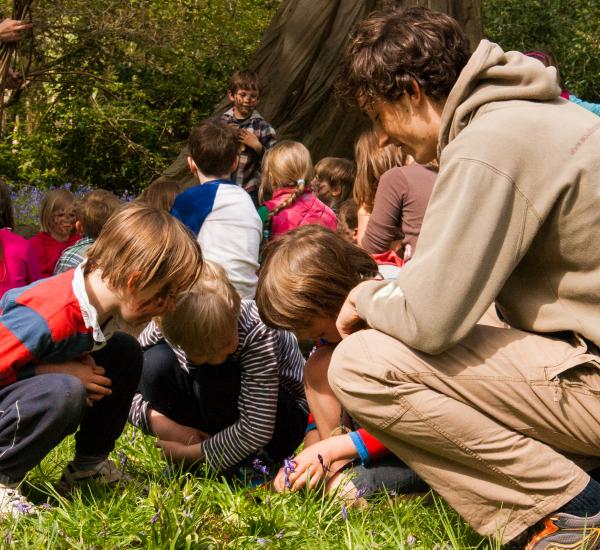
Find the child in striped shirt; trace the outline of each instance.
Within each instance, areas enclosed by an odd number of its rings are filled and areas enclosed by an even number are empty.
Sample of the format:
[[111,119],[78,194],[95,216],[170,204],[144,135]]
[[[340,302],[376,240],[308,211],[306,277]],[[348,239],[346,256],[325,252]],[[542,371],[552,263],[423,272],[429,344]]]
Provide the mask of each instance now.
[[307,411],[303,386],[304,361],[294,334],[269,328],[261,322],[254,300],[241,300],[220,266],[206,262],[202,277],[189,293],[181,299],[173,313],[152,322],[138,338],[144,349],[144,365],[138,394],[134,397],[129,420],[147,433],[155,435],[165,457],[177,462],[189,464],[205,462],[214,469],[230,474],[238,473],[240,464],[248,464],[259,455],[265,464],[278,462],[293,453],[302,440],[307,422]]

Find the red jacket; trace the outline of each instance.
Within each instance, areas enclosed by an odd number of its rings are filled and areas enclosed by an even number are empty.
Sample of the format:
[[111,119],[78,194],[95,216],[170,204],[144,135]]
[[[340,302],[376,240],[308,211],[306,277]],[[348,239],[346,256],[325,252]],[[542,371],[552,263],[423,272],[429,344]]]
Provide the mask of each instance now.
[[39,262],[42,277],[48,277],[53,275],[55,266],[63,251],[74,244],[79,240],[80,236],[74,232],[66,241],[60,242],[55,239],[47,232],[39,232],[29,240],[34,246]]

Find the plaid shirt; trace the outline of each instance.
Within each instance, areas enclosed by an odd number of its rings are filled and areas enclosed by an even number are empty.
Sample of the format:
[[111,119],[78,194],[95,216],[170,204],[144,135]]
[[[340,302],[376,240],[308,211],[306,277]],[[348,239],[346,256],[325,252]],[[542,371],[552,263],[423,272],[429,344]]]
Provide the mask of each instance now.
[[64,250],[57,263],[54,272],[55,275],[76,267],[85,259],[85,254],[88,248],[94,243],[94,239],[87,237],[82,237],[72,246]]
[[231,108],[221,116],[221,120],[228,125],[232,124],[242,129],[247,130],[254,134],[258,139],[263,147],[263,151],[259,154],[250,147],[246,146],[241,150],[239,164],[237,170],[231,174],[231,179],[247,191],[252,191],[258,187],[260,178],[260,165],[264,152],[275,144],[276,140],[275,129],[254,109],[252,115],[242,121],[234,117],[233,108]]

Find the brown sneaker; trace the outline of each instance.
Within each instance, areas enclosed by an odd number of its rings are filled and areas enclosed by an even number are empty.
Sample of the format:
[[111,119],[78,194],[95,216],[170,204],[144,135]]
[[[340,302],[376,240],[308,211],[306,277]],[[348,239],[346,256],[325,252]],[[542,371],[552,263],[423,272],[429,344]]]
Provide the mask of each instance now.
[[76,487],[80,487],[92,483],[96,483],[104,485],[111,485],[130,481],[131,478],[116,466],[112,460],[106,459],[90,470],[75,470],[71,463],[66,466],[57,487],[60,492],[70,492]]
[[562,549],[575,550],[595,550],[600,549],[600,513],[590,517],[584,518],[564,513],[557,513],[544,518],[544,527],[542,531],[533,536],[525,548],[529,550],[558,550]]

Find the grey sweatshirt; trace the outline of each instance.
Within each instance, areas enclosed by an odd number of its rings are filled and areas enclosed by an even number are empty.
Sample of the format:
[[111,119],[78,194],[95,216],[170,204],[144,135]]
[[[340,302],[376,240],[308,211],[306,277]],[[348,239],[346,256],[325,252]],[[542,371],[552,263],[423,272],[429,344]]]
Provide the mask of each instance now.
[[509,325],[533,332],[573,331],[600,345],[600,121],[596,116],[561,98],[554,70],[517,52],[503,52],[499,46],[483,40],[461,73],[444,106],[439,137],[440,170],[421,230],[417,253],[394,282],[369,282],[357,297],[357,310],[369,325],[429,354],[442,353],[466,335],[494,300]]

